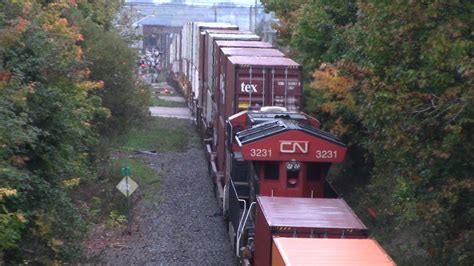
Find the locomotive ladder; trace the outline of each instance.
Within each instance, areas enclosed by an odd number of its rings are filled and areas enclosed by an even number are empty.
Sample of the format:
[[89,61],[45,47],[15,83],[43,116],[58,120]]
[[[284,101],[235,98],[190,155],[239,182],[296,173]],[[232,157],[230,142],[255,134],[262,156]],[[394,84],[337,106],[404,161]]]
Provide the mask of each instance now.
[[240,249],[240,241],[250,214],[251,214],[253,206],[254,207],[256,203],[255,201],[250,204],[249,208],[245,214],[245,210],[242,215],[242,219],[245,215],[245,219],[239,224],[239,227],[237,231],[236,248],[236,256],[239,257],[240,257],[239,251]]
[[239,256],[240,242],[242,231],[243,226],[245,217],[247,213],[247,201],[243,199],[240,199],[234,184],[233,180],[230,180],[224,188],[224,193],[223,208],[228,211],[229,226],[232,226],[232,230],[228,233],[233,232],[231,236],[232,242],[235,243],[236,255]]

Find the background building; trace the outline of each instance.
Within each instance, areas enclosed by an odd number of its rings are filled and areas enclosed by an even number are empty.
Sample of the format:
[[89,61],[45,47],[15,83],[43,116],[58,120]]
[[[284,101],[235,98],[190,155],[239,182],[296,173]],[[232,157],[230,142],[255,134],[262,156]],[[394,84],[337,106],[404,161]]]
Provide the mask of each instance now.
[[211,22],[226,22],[237,25],[242,30],[254,31],[261,36],[263,40],[273,43],[276,35],[276,31],[272,29],[272,25],[276,20],[273,13],[265,13],[260,1],[250,0],[238,0],[234,1],[216,0],[174,0],[170,1],[154,0],[134,0],[126,2],[122,11],[122,15],[126,14],[130,18],[132,22],[130,26],[134,29],[135,34],[142,36],[141,40],[136,42],[134,46],[142,51],[156,48],[157,49],[164,52],[164,47],[168,47],[171,40],[176,33],[180,32],[181,28],[185,23],[194,21]]

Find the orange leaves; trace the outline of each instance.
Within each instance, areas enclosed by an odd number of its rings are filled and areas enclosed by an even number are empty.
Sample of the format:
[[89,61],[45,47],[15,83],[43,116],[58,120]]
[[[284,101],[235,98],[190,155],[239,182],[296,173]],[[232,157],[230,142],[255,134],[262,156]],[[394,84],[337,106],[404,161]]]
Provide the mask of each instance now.
[[321,64],[320,70],[316,70],[313,74],[314,80],[311,86],[316,89],[323,90],[333,94],[338,98],[336,99],[342,99],[346,98],[352,87],[358,83],[355,80],[348,76],[339,75],[338,70],[336,67],[325,64]]
[[20,34],[26,31],[27,27],[30,25],[30,21],[27,20],[21,17],[17,17],[17,19],[13,20],[10,25],[10,29],[12,32]]
[[326,102],[321,105],[321,108],[320,108],[322,112],[329,113],[333,113],[333,112],[336,108],[336,103],[332,102]]
[[32,3],[29,1],[24,1],[23,3],[22,16],[24,16],[24,17],[29,15],[32,9]]
[[358,82],[349,76],[340,75],[338,70],[335,66],[323,63],[320,68],[320,69],[313,72],[314,81],[311,83],[311,87],[315,89],[323,92],[324,98],[328,100],[321,108],[323,112],[332,113],[337,105],[336,102],[345,105],[351,109],[355,109],[355,103],[353,97],[352,99],[351,90]]
[[[82,41],[83,37],[80,32],[80,28],[72,23],[66,18],[63,17],[63,8],[56,9],[52,7],[57,7],[58,4],[50,4],[47,12],[43,12],[41,16],[42,16],[42,23],[41,27],[47,32],[54,38],[63,38],[74,41]],[[64,6],[64,8],[70,8],[69,4],[63,4],[60,6]]]
[[9,82],[7,81],[10,79],[11,75],[11,73],[7,72],[0,72],[0,82],[3,81]]
[[74,40],[74,36],[78,34],[75,30],[74,28],[70,27],[67,19],[66,18],[62,18],[61,19],[60,14],[49,13],[45,13],[44,15],[43,13],[44,22],[42,26],[43,30],[51,34],[56,35],[63,35],[64,37],[68,37]]
[[31,159],[25,156],[21,156],[19,155],[17,156],[13,156],[9,159],[11,164],[17,167],[25,167],[27,162]]
[[102,80],[100,81],[85,81],[78,83],[79,87],[85,91],[89,91],[97,89],[102,89],[104,85],[103,81]]
[[99,87],[97,88],[103,89],[104,87],[104,82],[105,81],[102,80],[98,81],[99,85]]
[[3,199],[8,197],[15,196],[17,195],[17,191],[16,189],[4,188],[0,187],[0,200],[4,200]]
[[348,75],[340,75],[341,70],[337,67],[329,64],[323,63],[319,69],[313,72],[314,81],[310,84],[312,88],[321,92],[323,99],[322,103],[319,108],[321,112],[327,113],[337,118],[332,127],[331,132],[337,135],[342,135],[348,131],[348,126],[343,124],[343,118],[336,111],[340,109],[348,109],[356,113],[356,102],[352,95],[352,90],[359,82]]
[[74,39],[77,41],[83,41],[84,39],[83,35],[79,33],[76,34]]
[[432,152],[432,155],[437,158],[444,159],[448,159],[450,156],[450,154],[448,153],[436,150]]
[[68,26],[68,20],[65,18],[61,18],[57,20],[57,24],[65,27]]
[[81,59],[82,61],[83,56],[83,52],[81,47],[76,47],[75,52],[75,56],[76,60],[80,61]]

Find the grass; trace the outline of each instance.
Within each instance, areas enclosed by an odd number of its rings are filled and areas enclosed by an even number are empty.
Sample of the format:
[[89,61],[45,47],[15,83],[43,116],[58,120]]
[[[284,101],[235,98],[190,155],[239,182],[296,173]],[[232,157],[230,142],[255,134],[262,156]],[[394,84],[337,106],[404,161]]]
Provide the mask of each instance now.
[[151,117],[148,121],[139,128],[133,129],[123,136],[118,139],[116,150],[122,152],[128,152],[138,150],[143,150],[160,152],[167,151],[185,151],[190,135],[189,131],[185,127],[189,121],[185,120],[179,120],[172,118],[159,118]]
[[112,160],[111,165],[111,174],[116,175],[121,172],[119,168],[127,166],[131,168],[131,177],[139,186],[137,190],[139,190],[146,200],[152,200],[159,190],[161,183],[161,174],[156,172],[148,166],[144,160],[139,158],[117,158]]
[[98,180],[90,181],[80,185],[71,195],[73,199],[80,207],[81,211],[89,222],[98,224],[105,223],[109,223],[110,216],[113,212],[122,215],[127,215],[127,198],[120,192],[116,188],[117,185],[123,178],[120,173],[120,168],[126,166],[131,167],[131,178],[138,184],[138,188],[131,197],[141,194],[145,200],[154,200],[161,183],[161,174],[156,172],[148,166],[144,160],[140,158],[126,157],[115,157],[108,162],[103,168],[101,176]]

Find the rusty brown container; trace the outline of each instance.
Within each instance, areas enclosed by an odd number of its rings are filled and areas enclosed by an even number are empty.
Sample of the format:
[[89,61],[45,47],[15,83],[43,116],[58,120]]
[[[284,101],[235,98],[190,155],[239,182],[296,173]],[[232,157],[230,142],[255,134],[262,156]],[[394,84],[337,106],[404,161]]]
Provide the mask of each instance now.
[[273,47],[270,43],[261,41],[235,41],[221,40],[217,40],[219,41],[215,41],[216,50],[215,61],[214,65],[217,69],[214,69],[220,73],[215,72],[215,79],[219,79],[221,68],[221,59],[222,53],[221,49],[224,48],[266,48],[268,49]]
[[286,55],[277,49],[267,48],[231,47],[222,47],[218,50],[217,54],[215,66],[215,82],[214,80],[215,88],[215,94],[218,98],[220,87],[220,80],[221,74],[226,68],[228,57],[233,56],[242,56],[265,57],[283,57]]
[[225,116],[227,117],[242,110],[265,106],[280,106],[285,107],[290,111],[299,111],[302,92],[302,66],[291,59],[284,57],[258,57],[258,51],[252,56],[233,56],[229,57],[223,79],[224,88],[220,88],[222,95],[220,100],[225,106]]
[[215,57],[217,49],[215,45],[215,41],[222,40],[237,40],[260,41],[260,36],[253,34],[248,34],[244,32],[244,34],[231,33],[210,33],[206,34],[207,57],[204,68],[204,75],[203,87],[200,93],[199,104],[202,108],[203,117],[205,121],[208,126],[212,126],[213,119],[211,117],[212,113],[212,98],[214,91],[214,86],[213,82],[215,73],[214,74]]
[[225,157],[225,149],[224,145],[225,135],[224,129],[225,122],[229,116],[234,113],[221,116],[220,114],[225,114],[223,101],[219,105],[219,102],[215,100],[222,98],[220,86],[224,83],[224,75],[221,75],[226,68],[228,58],[232,56],[243,56],[266,57],[283,57],[285,56],[280,50],[268,48],[228,47],[221,47],[218,53],[220,62],[215,65],[215,86],[213,107],[212,109],[217,113],[211,116],[214,118],[214,135],[213,137],[215,146],[217,146],[218,159],[217,160],[217,166],[219,170],[223,170],[225,162],[224,155]]
[[208,45],[209,39],[206,35],[219,33],[222,34],[244,34],[249,35],[254,33],[247,31],[240,31],[237,29],[207,29],[202,31],[200,35],[200,42],[199,65],[199,75],[200,89],[202,85],[203,86],[206,81],[207,77],[207,62],[209,56]]
[[277,197],[258,197],[257,202],[256,215],[255,250],[254,259],[255,265],[270,265],[272,256],[271,252],[272,246],[272,237],[326,238],[353,238],[363,239],[368,237],[368,230],[343,199],[303,198]]
[[[258,48],[269,49],[273,47],[270,43],[261,41],[215,41],[216,52],[214,62],[214,72],[215,70],[214,79],[214,83],[216,87],[217,92],[219,84],[220,72],[226,70],[222,63],[223,59],[221,59],[223,55],[222,54],[222,48]],[[237,52],[237,53],[226,54],[228,58],[228,56],[245,55],[249,54],[242,54]]]

